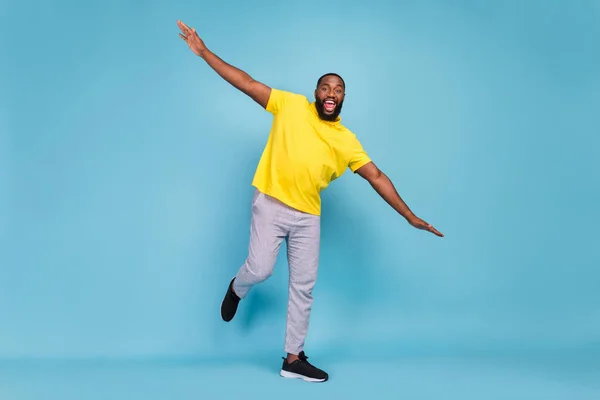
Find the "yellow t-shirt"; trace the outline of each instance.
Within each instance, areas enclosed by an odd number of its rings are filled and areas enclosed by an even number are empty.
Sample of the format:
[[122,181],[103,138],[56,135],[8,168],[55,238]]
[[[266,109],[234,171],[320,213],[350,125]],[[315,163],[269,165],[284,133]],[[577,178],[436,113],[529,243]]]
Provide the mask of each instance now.
[[276,89],[272,89],[266,110],[274,116],[270,134],[253,179],[253,186],[262,192],[279,200],[292,208],[311,214],[321,215],[321,203],[320,192],[334,180],[340,177],[348,167],[353,173],[359,168],[371,161],[355,134],[341,124],[341,118],[331,122],[320,120],[314,102],[310,103],[306,96]]

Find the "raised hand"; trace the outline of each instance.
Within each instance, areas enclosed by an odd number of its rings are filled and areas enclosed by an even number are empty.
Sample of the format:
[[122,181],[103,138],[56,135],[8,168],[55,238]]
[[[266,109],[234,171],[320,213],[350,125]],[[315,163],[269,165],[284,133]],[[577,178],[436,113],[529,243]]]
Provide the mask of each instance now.
[[198,35],[195,30],[195,28],[189,28],[186,24],[179,20],[178,19],[177,24],[181,31],[179,35],[188,45],[191,50],[198,56],[202,56],[202,53],[206,50],[206,46],[202,40]]
[[444,235],[436,229],[430,224],[415,216],[412,217],[407,220],[415,228],[428,231],[440,237],[444,237]]

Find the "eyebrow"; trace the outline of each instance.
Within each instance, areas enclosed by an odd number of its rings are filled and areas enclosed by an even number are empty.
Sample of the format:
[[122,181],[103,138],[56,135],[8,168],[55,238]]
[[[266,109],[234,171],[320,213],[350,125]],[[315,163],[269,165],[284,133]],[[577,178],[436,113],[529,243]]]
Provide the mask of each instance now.
[[[319,86],[331,86],[329,83],[325,82],[324,82]],[[339,83],[332,86],[338,87],[343,88],[345,87],[341,84]]]

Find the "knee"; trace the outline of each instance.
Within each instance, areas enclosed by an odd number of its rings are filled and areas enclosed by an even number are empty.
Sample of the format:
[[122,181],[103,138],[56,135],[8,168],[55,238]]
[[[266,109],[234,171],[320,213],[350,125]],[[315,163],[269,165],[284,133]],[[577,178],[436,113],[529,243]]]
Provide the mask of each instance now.
[[263,269],[259,269],[258,271],[253,274],[256,280],[256,281],[261,282],[267,280],[272,274],[272,270]]
[[290,290],[297,293],[295,294],[300,297],[308,300],[312,300],[313,296],[312,295],[313,290],[316,282],[314,278],[306,278],[302,279],[292,279],[291,281]]
[[248,259],[247,264],[247,269],[254,279],[255,282],[261,282],[267,280],[273,273],[274,265],[274,261],[270,260],[258,260]]

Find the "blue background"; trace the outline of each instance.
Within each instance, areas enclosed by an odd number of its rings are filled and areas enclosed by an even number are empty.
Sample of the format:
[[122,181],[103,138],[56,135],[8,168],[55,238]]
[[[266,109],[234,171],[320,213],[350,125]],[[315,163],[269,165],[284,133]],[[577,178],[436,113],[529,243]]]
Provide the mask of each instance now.
[[216,360],[269,353],[274,364],[283,353],[287,281],[284,247],[273,277],[252,292],[232,324],[220,321],[219,307],[227,283],[245,259],[248,243],[252,176],[268,135],[271,116],[221,79],[178,38],[177,18],[196,28],[211,51],[271,86],[312,96],[317,77],[326,72],[340,72],[348,86],[342,118],[415,212],[447,235],[442,239],[410,227],[360,177],[347,173],[323,194],[323,248],[307,349],[315,357],[466,352],[595,351],[600,343],[599,201],[600,7],[598,1],[435,1],[169,2],[111,1],[82,3],[73,1],[2,3],[2,62],[0,66],[0,357],[197,357]]

